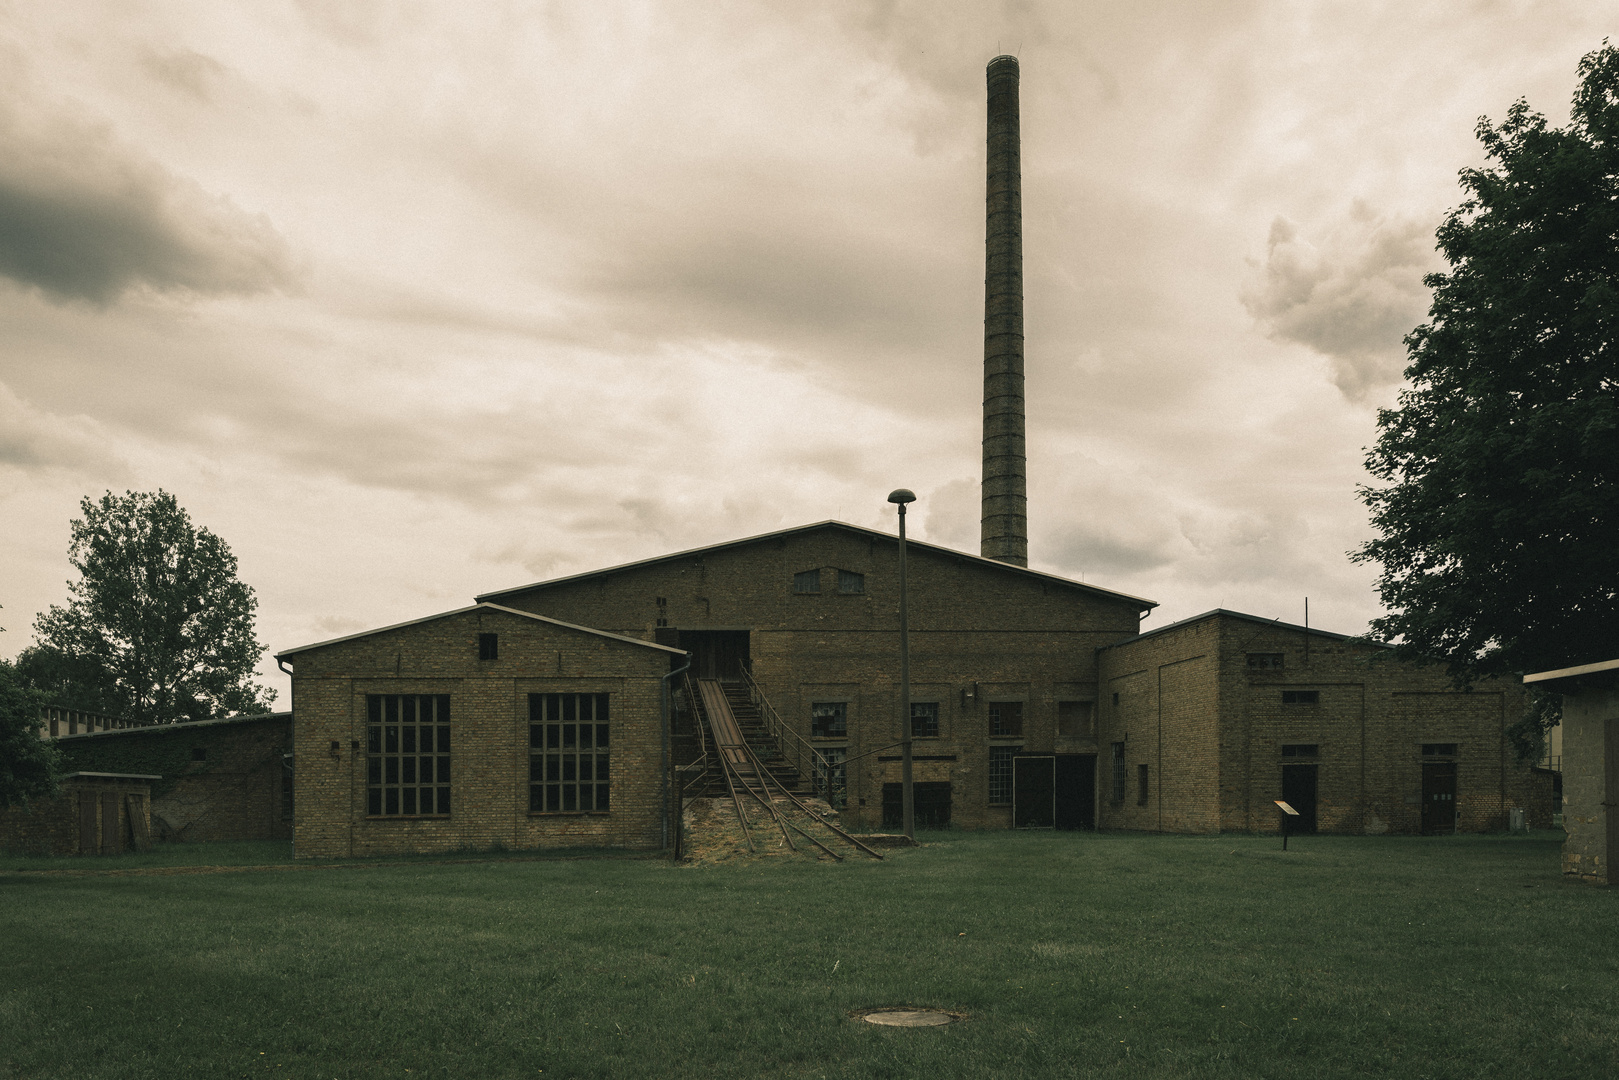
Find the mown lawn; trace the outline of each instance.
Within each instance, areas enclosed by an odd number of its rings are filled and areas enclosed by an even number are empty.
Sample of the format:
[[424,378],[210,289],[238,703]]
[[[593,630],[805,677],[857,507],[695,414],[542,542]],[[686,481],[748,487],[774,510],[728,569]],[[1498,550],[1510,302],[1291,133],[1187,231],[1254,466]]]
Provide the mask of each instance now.
[[[1584,1077],[1610,1075],[1619,1052],[1619,895],[1560,880],[1556,837],[1297,838],[1285,855],[1273,838],[945,833],[882,863],[741,862],[686,868],[645,860],[553,860],[96,877],[0,872],[0,1076],[11,1077],[911,1077]],[[848,1019],[855,1008],[907,1002],[964,1011],[970,1019],[942,1029],[882,1029]]]

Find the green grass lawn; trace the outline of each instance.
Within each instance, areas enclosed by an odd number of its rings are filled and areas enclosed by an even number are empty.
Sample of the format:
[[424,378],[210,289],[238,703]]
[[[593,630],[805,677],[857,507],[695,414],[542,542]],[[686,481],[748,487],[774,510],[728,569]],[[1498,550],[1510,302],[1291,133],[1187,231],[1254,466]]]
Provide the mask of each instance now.
[[[0,1077],[703,1077],[1448,1077],[1588,1077],[1610,1075],[1619,1053],[1619,893],[1561,881],[1555,837],[1296,838],[1285,855],[1274,838],[947,833],[880,863],[739,862],[686,868],[648,860],[555,860],[336,867],[320,871],[131,876],[0,875]],[[847,1018],[858,1007],[906,1003],[960,1010],[970,1019],[941,1029],[881,1029]]]

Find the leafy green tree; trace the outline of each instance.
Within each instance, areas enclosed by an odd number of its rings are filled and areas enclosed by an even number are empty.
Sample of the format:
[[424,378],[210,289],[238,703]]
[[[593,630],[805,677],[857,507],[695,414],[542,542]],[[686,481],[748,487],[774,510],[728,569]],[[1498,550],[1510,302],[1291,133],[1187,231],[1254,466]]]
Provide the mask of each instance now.
[[[1382,564],[1378,587],[1389,614],[1373,622],[1373,633],[1393,642],[1406,658],[1443,661],[1457,683],[1619,657],[1619,50],[1605,44],[1582,59],[1569,127],[1557,129],[1519,99],[1499,127],[1482,118],[1476,130],[1491,164],[1460,173],[1467,199],[1441,224],[1436,239],[1450,269],[1425,279],[1433,294],[1429,320],[1406,338],[1410,361],[1397,409],[1379,411],[1379,438],[1367,458],[1368,471],[1388,486],[1361,489],[1378,534],[1352,557]],[[1551,717],[1537,704],[1540,729]]]
[[47,798],[55,794],[60,764],[59,753],[54,743],[37,737],[37,728],[43,697],[39,692],[27,686],[11,662],[0,659],[0,808],[27,803],[34,799]]
[[161,491],[81,500],[82,519],[73,520],[69,556],[81,579],[69,583],[70,601],[66,608],[54,606],[35,621],[37,646],[25,656],[34,682],[131,720],[154,723],[220,718],[230,714],[267,711],[275,692],[251,680],[265,647],[255,639],[253,616],[257,603],[251,588],[237,579],[237,561],[225,542],[205,528],[196,528],[172,495]]

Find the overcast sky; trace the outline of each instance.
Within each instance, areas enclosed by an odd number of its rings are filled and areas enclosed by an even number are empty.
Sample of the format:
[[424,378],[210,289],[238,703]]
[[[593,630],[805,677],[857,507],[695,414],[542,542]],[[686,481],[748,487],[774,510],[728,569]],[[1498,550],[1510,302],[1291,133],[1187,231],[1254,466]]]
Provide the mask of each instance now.
[[1379,610],[1371,570],[1345,558],[1370,533],[1356,492],[1379,405],[1392,404],[1404,364],[1401,337],[1425,318],[1435,226],[1460,199],[1456,171],[1483,162],[1472,128],[1520,98],[1564,124],[1578,60],[1611,33],[1613,5],[1571,2],[1344,3],[573,2],[0,0],[0,656],[28,645],[35,614],[66,599],[68,524],[85,494],[164,488],[231,545],[260,600],[259,637],[276,650],[465,605],[475,593],[827,518],[893,530],[888,490],[912,487],[915,536],[977,552],[982,335],[984,64],[1000,51],[1021,57],[1031,566],[1159,601],[1148,628],[1219,606],[1280,618],[1358,633]]

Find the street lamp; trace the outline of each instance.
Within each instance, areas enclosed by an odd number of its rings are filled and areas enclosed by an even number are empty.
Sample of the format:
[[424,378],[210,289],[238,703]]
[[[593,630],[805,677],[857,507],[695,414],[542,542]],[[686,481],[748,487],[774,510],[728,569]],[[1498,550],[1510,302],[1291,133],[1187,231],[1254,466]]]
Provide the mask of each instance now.
[[909,672],[906,540],[905,518],[907,504],[916,501],[916,495],[908,489],[897,489],[888,495],[888,502],[897,504],[899,519],[899,607],[900,637],[902,749],[902,803],[903,829],[906,836],[914,840],[915,833],[914,812],[914,795],[912,771],[912,727]]

